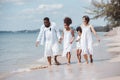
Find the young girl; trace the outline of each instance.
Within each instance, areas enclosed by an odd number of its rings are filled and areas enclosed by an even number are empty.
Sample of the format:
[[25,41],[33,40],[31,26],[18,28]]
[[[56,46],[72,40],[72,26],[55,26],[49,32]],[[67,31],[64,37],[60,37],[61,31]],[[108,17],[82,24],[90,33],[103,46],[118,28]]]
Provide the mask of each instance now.
[[82,49],[81,50],[81,45],[80,41],[81,43],[81,38],[82,30],[80,26],[76,28],[76,30],[78,34],[76,41],[76,45],[77,51],[76,50],[77,53],[78,63],[82,62],[81,61],[81,55]]
[[93,51],[93,44],[92,46],[93,42],[92,37],[92,31],[99,42],[100,42],[100,40],[96,33],[96,32],[94,28],[90,23],[89,25],[90,18],[87,16],[83,16],[82,20],[83,18],[83,22],[81,26],[82,30],[81,41],[82,55],[83,54],[87,64],[88,64],[88,54],[90,58],[90,62],[93,63],[93,57],[92,59]]
[[66,56],[67,60],[68,60],[68,64],[70,64],[71,54],[72,44],[74,40],[74,32],[70,27],[70,25],[72,22],[71,18],[67,17],[65,17],[64,22],[64,30],[62,36],[60,40],[60,43],[64,38],[63,49],[64,47],[63,51],[63,55],[61,56]]

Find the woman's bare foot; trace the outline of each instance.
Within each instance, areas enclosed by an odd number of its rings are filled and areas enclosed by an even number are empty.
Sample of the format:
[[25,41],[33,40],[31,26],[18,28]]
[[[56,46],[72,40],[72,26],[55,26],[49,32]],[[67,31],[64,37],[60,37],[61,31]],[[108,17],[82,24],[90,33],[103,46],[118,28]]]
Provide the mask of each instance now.
[[82,63],[80,62],[82,61],[78,61],[78,64]]
[[90,62],[93,63],[93,59],[91,57]]
[[69,66],[70,62],[69,60],[67,64],[68,64]]
[[70,65],[70,63],[67,63],[67,65]]

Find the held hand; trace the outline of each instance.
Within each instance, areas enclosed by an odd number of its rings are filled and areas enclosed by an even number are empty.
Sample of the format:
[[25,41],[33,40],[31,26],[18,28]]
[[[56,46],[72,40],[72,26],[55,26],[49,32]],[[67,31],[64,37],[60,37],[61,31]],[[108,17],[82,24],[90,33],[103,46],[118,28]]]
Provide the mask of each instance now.
[[61,37],[58,41],[61,45],[61,43],[62,39]]
[[39,41],[36,42],[36,47],[38,47],[39,43]]
[[79,40],[76,40],[77,43]]
[[71,45],[73,42],[73,40],[71,40],[70,43]]
[[58,41],[61,45],[61,40],[59,40]]

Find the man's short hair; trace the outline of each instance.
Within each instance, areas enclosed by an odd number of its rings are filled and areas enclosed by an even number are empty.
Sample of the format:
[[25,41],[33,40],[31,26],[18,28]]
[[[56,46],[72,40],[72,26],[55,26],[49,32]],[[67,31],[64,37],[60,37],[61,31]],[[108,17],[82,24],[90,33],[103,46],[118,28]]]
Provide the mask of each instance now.
[[49,19],[50,18],[46,17],[43,19],[49,21]]

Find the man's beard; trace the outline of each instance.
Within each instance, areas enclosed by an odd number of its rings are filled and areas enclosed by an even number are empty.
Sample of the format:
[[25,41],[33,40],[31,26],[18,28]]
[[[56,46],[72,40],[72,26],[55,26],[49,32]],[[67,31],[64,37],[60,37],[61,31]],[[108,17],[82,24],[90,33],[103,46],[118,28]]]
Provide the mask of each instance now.
[[47,25],[45,25],[45,27],[50,27]]

